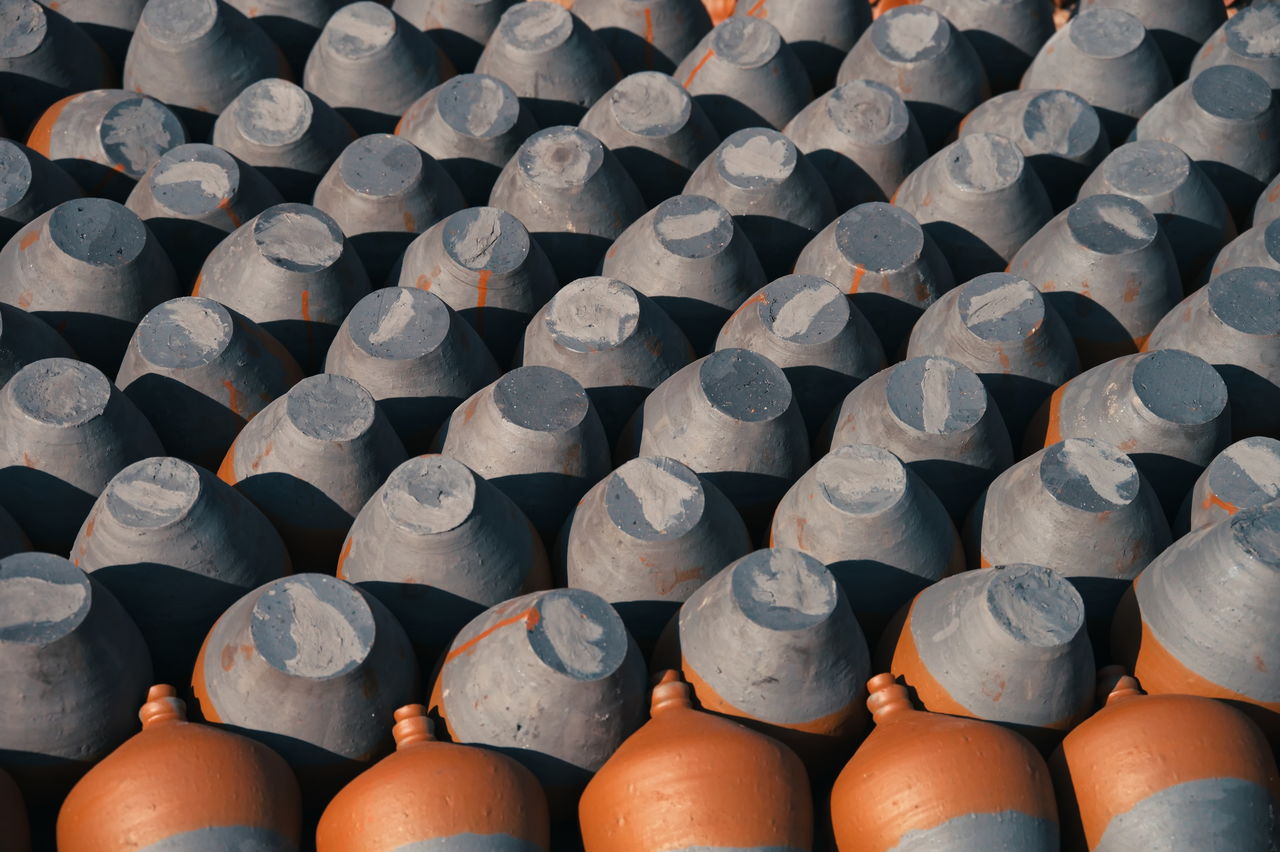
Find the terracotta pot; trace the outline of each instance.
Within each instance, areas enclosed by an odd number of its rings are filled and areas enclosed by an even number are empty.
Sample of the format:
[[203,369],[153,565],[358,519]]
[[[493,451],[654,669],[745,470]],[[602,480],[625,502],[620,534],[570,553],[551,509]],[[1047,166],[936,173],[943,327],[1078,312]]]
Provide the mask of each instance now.
[[1223,702],[1185,695],[1143,695],[1134,677],[1121,676],[1102,709],[1071,732],[1049,761],[1062,815],[1064,850],[1205,849],[1272,850],[1280,827],[1280,781],[1275,760],[1263,734],[1246,716]]
[[[384,852],[411,847],[487,849],[493,852],[531,852],[549,849],[549,823],[546,798],[534,775],[516,761],[493,750],[437,741],[423,705],[415,704],[398,708],[392,730],[397,750],[354,779],[329,804],[319,822],[316,840],[316,852]],[[441,791],[442,795],[423,795],[424,790]]]
[[1150,563],[1121,602],[1113,626],[1112,645],[1116,661],[1126,666],[1151,694],[1187,694],[1228,700],[1252,715],[1274,743],[1280,743],[1280,637],[1275,630],[1280,609],[1280,501],[1241,511],[1227,519],[1181,538]]
[[867,683],[875,728],[838,777],[830,798],[836,844],[839,852],[880,852],[910,849],[1017,850],[1021,852],[1052,852],[1058,849],[1058,816],[1047,766],[1033,746],[1019,735],[1000,726],[973,720],[917,711],[911,705],[907,689],[886,673],[873,678]]
[[187,722],[185,705],[171,685],[153,685],[139,713],[142,729],[99,763],[77,784],[64,802],[57,821],[57,848],[63,852],[117,852],[140,849],[250,849],[260,852],[287,852],[298,848],[300,833],[300,800],[297,781],[285,761],[269,748],[245,737],[215,727]]
[[657,852],[661,850],[775,850],[793,852],[812,849],[813,821],[809,785],[802,763],[791,750],[778,741],[744,726],[692,708],[690,687],[668,669],[652,692],[651,720],[628,738],[588,784],[580,803],[579,815],[585,852]]
[[27,852],[30,848],[30,833],[24,800],[20,791],[11,777],[0,769],[0,826],[4,826],[9,852]]

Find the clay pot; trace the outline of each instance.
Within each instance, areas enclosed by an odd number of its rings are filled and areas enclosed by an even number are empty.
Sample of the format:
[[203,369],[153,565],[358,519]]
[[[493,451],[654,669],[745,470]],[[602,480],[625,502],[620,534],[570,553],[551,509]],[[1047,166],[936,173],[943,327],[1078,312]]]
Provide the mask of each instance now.
[[1258,720],[1273,743],[1280,743],[1280,636],[1275,632],[1280,585],[1280,502],[1239,511],[1228,519],[1181,538],[1150,563],[1121,602],[1113,626],[1112,645],[1116,661],[1126,666],[1152,694],[1185,694],[1224,699],[1235,704]]
[[139,849],[252,849],[256,852],[289,852],[298,849],[300,834],[300,801],[297,781],[285,761],[268,747],[226,730],[186,721],[186,706],[171,685],[152,686],[138,715],[143,728],[92,769],[67,796],[57,819],[57,848],[63,852],[115,852]]
[[1094,691],[1095,671],[1092,647],[1086,629],[1084,599],[1061,574],[1040,566],[1017,564],[947,577],[917,595],[901,623],[886,630],[878,655],[881,660],[891,659],[890,670],[906,684],[923,707],[931,711],[998,722],[1026,736],[1046,750],[1057,745],[1062,735],[1088,714]]
[[[354,779],[330,802],[319,822],[316,839],[316,852],[384,852],[408,848],[511,850],[517,852],[545,851],[550,846],[546,798],[534,775],[519,763],[493,750],[437,741],[423,705],[413,704],[395,710],[392,732],[397,750]],[[444,796],[423,795],[423,791],[448,791]]]
[[582,797],[579,813],[585,852],[645,852],[682,849],[734,849],[807,850],[812,848],[813,823],[808,781],[800,760],[784,744],[744,726],[692,708],[690,688],[668,669],[652,692],[651,720],[627,739],[590,782]]
[[307,810],[321,808],[337,790],[392,747],[384,720],[419,693],[419,668],[407,636],[388,610],[368,592],[327,575],[300,573],[261,586],[232,605],[215,623],[197,657],[192,678],[193,716],[235,729],[278,751],[298,773]]
[[870,666],[866,642],[845,593],[830,571],[811,555],[784,548],[756,551],[733,562],[689,597],[655,650],[654,666],[678,665],[703,709],[744,722],[792,747],[816,776],[832,776],[867,727],[863,688]]
[[11,777],[0,769],[0,826],[4,826],[9,852],[30,852],[30,831],[24,802],[20,791]]
[[1100,710],[1069,734],[1049,761],[1062,819],[1064,850],[1123,849],[1205,849],[1260,850],[1275,848],[1280,785],[1276,762],[1261,731],[1241,713],[1222,702],[1185,695],[1143,695],[1134,677],[1121,676]]
[[1053,852],[1058,849],[1058,821],[1052,785],[1043,759],[1026,740],[1003,727],[973,720],[917,711],[911,705],[907,688],[895,682],[891,674],[880,674],[868,681],[869,704],[876,726],[839,776],[831,793],[831,809],[838,852],[881,852],[910,849],[1017,850],[1021,852]]
[[461,630],[440,665],[429,699],[432,715],[443,719],[448,740],[491,747],[514,757],[534,773],[545,789],[553,820],[571,819],[584,785],[642,721],[645,686],[644,661],[619,616],[603,598],[582,589],[555,589],[516,597],[483,613]]
[[[150,655],[137,627],[105,586],[61,557],[46,553],[20,553],[0,561],[0,766],[14,776],[31,807],[56,804],[81,775],[134,732],[133,713],[152,678]],[[8,839],[9,824],[0,820],[0,848]]]

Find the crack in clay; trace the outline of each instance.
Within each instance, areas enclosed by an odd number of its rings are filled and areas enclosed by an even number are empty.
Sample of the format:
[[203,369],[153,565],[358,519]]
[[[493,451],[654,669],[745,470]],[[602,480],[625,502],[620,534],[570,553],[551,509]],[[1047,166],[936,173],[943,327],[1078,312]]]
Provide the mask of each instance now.
[[942,22],[939,15],[922,11],[901,13],[885,21],[887,42],[892,50],[905,61],[913,61],[934,46],[937,35],[942,28]]
[[636,498],[645,520],[653,530],[663,533],[676,526],[678,521],[689,511],[690,505],[699,494],[696,486],[665,470],[652,460],[642,459],[620,468],[616,474]]
[[387,305],[378,320],[377,326],[368,337],[368,342],[375,346],[383,344],[396,338],[408,328],[414,319],[416,314],[413,304],[413,297],[407,290],[400,289],[391,303]]
[[366,649],[354,627],[337,607],[320,598],[314,590],[301,583],[289,583],[278,592],[286,598],[289,610],[289,633],[295,647],[295,655],[282,662],[289,673],[303,677],[324,677],[339,673],[360,659]]
[[119,156],[125,160],[126,171],[130,176],[139,177],[165,152],[174,146],[178,140],[171,136],[165,123],[166,109],[151,98],[141,98],[131,102],[123,102],[104,123],[106,131],[102,138],[103,146],[118,146]]
[[682,241],[701,237],[714,231],[721,225],[723,218],[722,212],[714,207],[693,213],[672,215],[659,218],[655,225],[657,232],[663,239],[671,241]]
[[966,325],[971,328],[987,322],[997,322],[1020,310],[1035,298],[1035,290],[1027,282],[1019,280],[1010,282],[982,293],[975,294],[969,298]]
[[745,178],[761,178],[773,180],[782,180],[791,172],[788,166],[789,144],[784,138],[770,139],[766,134],[759,134],[751,137],[741,144],[726,146],[722,151],[720,157],[722,165],[727,172],[735,176]]
[[217,164],[195,160],[174,163],[154,174],[153,183],[156,187],[165,187],[188,183],[196,184],[204,195],[219,200],[229,197],[232,186],[230,176],[224,168]]
[[1086,443],[1069,440],[1063,443],[1058,454],[1059,459],[1071,475],[1084,479],[1097,496],[1115,506],[1123,506],[1128,504],[1136,492],[1135,483],[1137,472],[1131,467]]
[[1247,53],[1253,56],[1264,56],[1269,57],[1280,54],[1280,9],[1270,5],[1260,5],[1244,10],[1237,16],[1230,28],[1232,33],[1243,45]]
[[827,614],[833,607],[835,600],[835,591],[832,584],[823,583],[821,577],[813,573],[807,566],[803,555],[795,551],[781,549],[770,552],[767,564],[762,564],[752,572],[750,594],[753,601],[770,607],[789,610],[809,616],[819,616]]
[[19,576],[0,579],[0,631],[17,626],[45,623],[58,623],[78,612],[88,593],[84,585],[56,583],[36,577]]
[[475,208],[473,219],[467,225],[465,230],[452,246],[454,255],[463,266],[473,270],[486,268],[501,239],[502,233],[501,212],[494,208]]
[[606,639],[605,627],[592,619],[589,614],[581,610],[568,595],[548,595],[538,606],[542,618],[537,623],[539,630],[549,643],[556,656],[567,669],[590,676],[601,673],[607,650],[596,643]]
[[809,332],[814,323],[828,306],[836,299],[844,299],[843,294],[833,288],[823,287],[805,288],[797,291],[772,313],[771,329],[775,335],[787,339],[799,337]]
[[946,431],[947,422],[952,413],[951,392],[956,379],[956,365],[948,361],[934,359],[930,359],[924,364],[920,384],[923,427],[926,432],[940,434]]

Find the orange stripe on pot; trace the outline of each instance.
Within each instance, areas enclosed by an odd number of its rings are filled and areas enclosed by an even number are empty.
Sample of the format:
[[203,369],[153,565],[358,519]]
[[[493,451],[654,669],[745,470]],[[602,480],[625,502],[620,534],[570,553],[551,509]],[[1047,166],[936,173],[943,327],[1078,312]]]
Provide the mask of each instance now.
[[206,654],[210,637],[206,636],[198,653],[193,670],[191,690],[194,701],[190,709],[193,719],[202,720],[212,723],[221,723],[222,720],[209,693],[204,674]]
[[909,688],[914,690],[918,701],[929,711],[974,718],[974,713],[954,699],[929,671],[920,657],[912,633],[912,617],[913,603],[903,624],[893,651],[890,671],[896,677],[901,679]]
[[52,135],[59,119],[66,107],[86,93],[77,93],[58,100],[47,109],[34,126],[29,134],[27,141],[27,146],[47,157],[52,157],[51,153]]

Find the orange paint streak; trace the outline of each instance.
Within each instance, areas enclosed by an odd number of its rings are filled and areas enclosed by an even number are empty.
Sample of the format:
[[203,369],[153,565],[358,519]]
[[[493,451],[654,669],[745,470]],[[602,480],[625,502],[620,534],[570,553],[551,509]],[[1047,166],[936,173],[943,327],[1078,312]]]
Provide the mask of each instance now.
[[193,703],[189,706],[190,718],[194,721],[202,720],[213,723],[221,723],[222,719],[216,710],[209,694],[204,674],[205,668],[205,658],[208,648],[209,637],[207,635],[196,658],[193,674],[192,687]]
[[202,283],[202,274],[197,276],[191,294],[192,297],[196,297],[199,296],[200,291]]
[[228,390],[228,406],[233,412],[239,416],[244,416],[241,410],[240,403],[241,402],[239,393],[230,380],[224,380],[223,385]]
[[470,422],[476,411],[478,406],[478,400],[473,400],[464,408],[463,415],[463,420],[464,424]]
[[654,67],[653,54],[653,24],[651,10],[649,7],[645,7],[643,11],[645,23],[645,44],[643,52],[643,61],[644,67],[651,69]]
[[1201,503],[1201,508],[1207,510],[1213,507],[1217,507],[1229,515],[1233,515],[1239,511],[1239,508],[1223,500],[1216,494],[1210,492]]
[[491,270],[486,269],[480,271],[477,283],[476,310],[477,308],[476,321],[476,330],[478,334],[484,335],[484,315],[483,310],[487,302],[487,290],[489,280],[492,274]]
[[31,458],[28,453],[24,452],[23,455],[23,465],[28,468],[35,468],[36,466],[35,462]]
[[19,307],[25,310],[29,308],[34,297],[30,291],[23,291],[19,296],[17,302]]
[[303,321],[311,322],[309,307],[309,290],[303,290],[300,295],[300,309]]
[[234,228],[239,228],[242,223],[241,219],[231,207],[231,199],[227,198],[222,200],[217,207],[224,211],[227,215]]
[[412,232],[416,232],[415,222],[414,218],[410,212],[406,211],[403,215],[403,222],[406,231]]
[[432,283],[425,275],[419,275],[414,285],[419,289],[426,291],[430,291]]
[[[746,13],[747,16],[756,16],[763,8],[768,0],[758,0]],[[767,11],[759,17],[767,17]]]
[[40,240],[40,234],[38,230],[32,230],[19,241],[19,247],[21,250],[25,250]]
[[78,93],[63,98],[51,105],[40,118],[29,134],[26,145],[47,157],[52,157],[50,151],[53,132],[63,110],[83,93]]
[[336,565],[335,576],[341,580],[343,577],[343,566],[350,554],[353,546],[353,537],[348,537],[341,551]]
[[980,554],[980,568],[985,569],[992,568],[992,564],[985,554]]
[[731,315],[730,320],[736,317],[751,305],[766,303],[767,298],[762,291],[748,299]]
[[497,622],[492,626],[456,648],[449,651],[445,658],[446,664],[461,655],[468,653],[473,650],[477,644],[500,629],[522,621],[525,622],[526,630],[532,631],[540,621],[540,614],[536,608],[531,607],[515,615]]
[[697,75],[708,61],[714,56],[714,50],[709,49],[706,54],[702,57],[694,67],[683,84],[686,89],[692,84]]
[[216,474],[218,478],[230,485],[236,485],[235,462],[235,458],[236,446],[234,441],[220,465]]
[[858,293],[862,280],[866,272],[866,268],[860,265],[855,265],[854,273],[847,292],[851,295]]
[[1043,447],[1049,447],[1063,440],[1060,418],[1061,418],[1060,410],[1062,402],[1063,391],[1068,387],[1069,383],[1059,388],[1051,395],[1048,411],[1048,419],[1044,438]]

